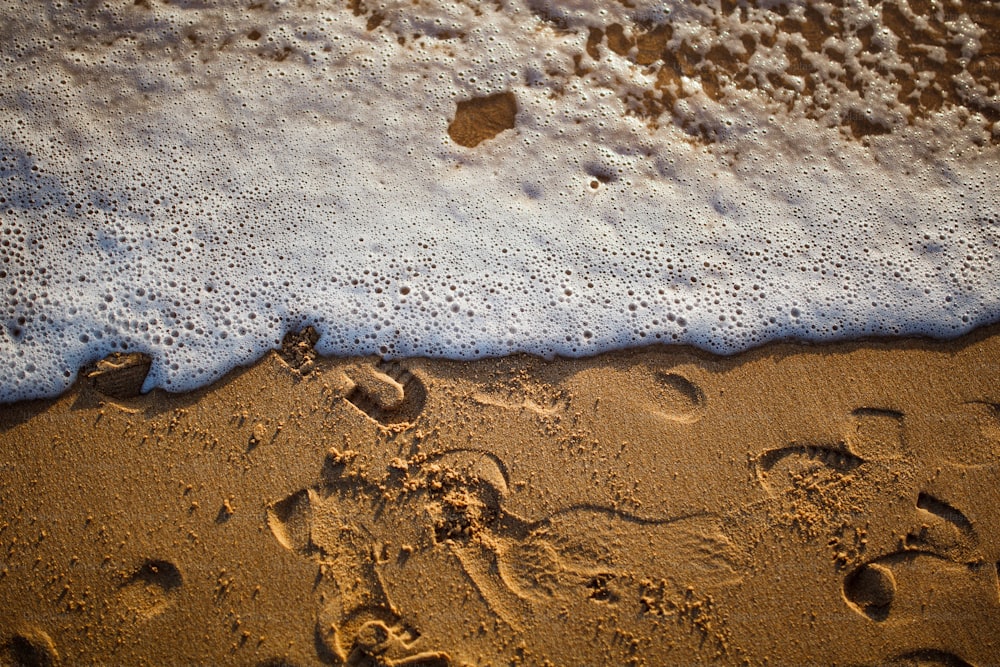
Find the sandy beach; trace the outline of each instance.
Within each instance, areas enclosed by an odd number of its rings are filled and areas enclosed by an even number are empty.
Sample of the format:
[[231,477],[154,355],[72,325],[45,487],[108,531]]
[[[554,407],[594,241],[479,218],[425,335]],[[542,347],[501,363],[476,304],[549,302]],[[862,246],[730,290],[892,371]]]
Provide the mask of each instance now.
[[283,350],[196,393],[136,395],[145,369],[141,357],[113,357],[86,370],[71,391],[56,400],[16,404],[0,409],[0,463],[3,467],[0,590],[3,664],[491,665],[678,664],[874,664],[991,665],[1000,661],[1000,386],[1000,330],[994,326],[952,342],[878,341],[818,346],[776,344],[733,357],[716,357],[684,348],[657,346],[578,360],[545,360],[524,356],[467,362],[322,358],[310,330],[287,339]]
[[[733,0],[670,3],[9,2],[0,23],[0,665],[1000,665],[1000,324],[997,324],[997,146],[1000,145],[1000,12],[996,1],[737,2]],[[858,338],[872,332],[950,334],[989,324],[955,340]],[[581,357],[498,356],[512,350]],[[761,341],[854,339],[851,342],[771,343]]]

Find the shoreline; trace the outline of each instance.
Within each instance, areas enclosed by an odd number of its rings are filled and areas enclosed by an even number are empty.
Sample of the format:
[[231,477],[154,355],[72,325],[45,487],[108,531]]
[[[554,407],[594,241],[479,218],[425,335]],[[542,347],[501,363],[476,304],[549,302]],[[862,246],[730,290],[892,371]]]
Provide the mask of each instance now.
[[[529,359],[544,363],[585,362],[610,356],[661,349],[669,354],[674,352],[694,357],[706,362],[751,358],[760,353],[771,354],[776,349],[794,353],[826,350],[834,353],[855,347],[931,349],[950,346],[965,347],[1000,334],[1000,321],[972,327],[964,333],[955,336],[913,335],[877,335],[814,340],[791,337],[770,340],[731,354],[723,354],[691,344],[659,341],[627,346],[579,356],[554,355],[550,357],[523,351],[467,359],[439,356],[388,357],[376,354],[366,355],[335,354],[323,355],[311,350],[313,359],[335,363],[363,360],[373,363],[398,363],[419,362],[453,364],[471,364],[514,358]],[[157,386],[145,392],[132,391],[132,397],[151,395],[155,396],[174,397],[204,392],[262,363],[273,355],[282,356],[282,348],[271,348],[249,364],[237,364],[214,381],[187,390],[173,391]],[[114,352],[84,365],[77,371],[75,381],[63,392],[53,396],[23,399],[0,403],[1,409],[19,409],[35,404],[51,403],[77,390],[86,381],[85,374],[95,369],[99,362],[116,357],[138,355],[150,359],[145,352]],[[283,339],[283,344],[297,340],[305,331],[314,329],[310,324],[302,329],[288,332]]]

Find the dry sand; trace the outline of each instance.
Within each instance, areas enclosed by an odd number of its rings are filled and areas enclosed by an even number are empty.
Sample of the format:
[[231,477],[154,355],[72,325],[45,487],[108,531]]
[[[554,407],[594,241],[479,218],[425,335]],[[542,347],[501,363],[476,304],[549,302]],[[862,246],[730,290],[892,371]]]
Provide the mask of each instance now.
[[947,343],[908,340],[819,346],[776,345],[727,359],[674,347],[653,347],[570,361],[519,357],[471,362],[318,358],[308,331],[277,352],[203,390],[183,395],[134,395],[146,369],[141,358],[113,358],[89,370],[71,391],[57,400],[0,407],[0,621],[3,663],[42,664],[466,665],[738,664],[1000,664],[1000,327]]

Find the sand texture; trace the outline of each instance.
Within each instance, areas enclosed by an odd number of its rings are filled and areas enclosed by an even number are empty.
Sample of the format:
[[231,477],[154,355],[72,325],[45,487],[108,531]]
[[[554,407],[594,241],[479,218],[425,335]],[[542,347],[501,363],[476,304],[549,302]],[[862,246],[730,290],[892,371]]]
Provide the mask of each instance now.
[[0,623],[3,664],[456,665],[763,664],[886,664],[987,665],[1000,663],[1000,329],[992,328],[954,342],[897,341],[818,346],[776,345],[725,359],[674,347],[653,347],[570,361],[517,357],[471,362],[321,358],[311,331],[288,339],[284,349],[195,393],[135,395],[149,359],[117,356],[86,369],[72,390],[56,400],[0,407]]

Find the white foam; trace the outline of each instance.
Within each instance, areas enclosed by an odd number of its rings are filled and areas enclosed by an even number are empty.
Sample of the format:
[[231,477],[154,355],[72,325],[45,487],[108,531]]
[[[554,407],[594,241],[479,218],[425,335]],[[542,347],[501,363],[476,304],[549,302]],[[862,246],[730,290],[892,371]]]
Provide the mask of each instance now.
[[[789,71],[788,51],[763,44],[785,10],[796,17],[805,5],[772,1],[731,15],[715,3],[597,4],[384,2],[360,12],[324,3],[128,2],[84,6],[5,2],[0,87],[0,402],[59,394],[84,364],[120,349],[147,351],[155,361],[145,387],[190,390],[276,347],[286,332],[313,323],[322,353],[477,357],[522,351],[575,356],[650,342],[684,342],[726,354],[779,338],[826,340],[872,335],[953,336],[999,318],[1000,307],[1000,196],[996,131],[989,118],[997,93],[972,79],[959,102],[907,119],[897,79],[873,76],[862,92],[843,87],[837,78],[851,63],[876,71],[854,37],[829,37],[837,58],[815,56],[809,73]],[[600,44],[597,60],[587,54],[588,29],[621,23],[629,35],[665,19],[672,24],[671,48],[738,50],[741,33],[760,42],[745,64],[764,92],[723,82],[719,94],[702,75],[677,74],[676,99],[652,115],[635,112],[644,92],[655,88],[656,70]],[[455,144],[446,132],[458,101],[500,92],[517,96],[516,126],[471,149]],[[944,17],[960,42],[965,67],[978,49],[976,23],[964,15]],[[880,63],[906,68],[890,33],[877,32]],[[893,131],[852,139],[847,123],[856,120]],[[880,13],[861,2],[852,20],[880,28]],[[812,80],[809,108],[798,92]],[[805,44],[793,34],[776,42]],[[376,11],[383,22],[366,30]]]

